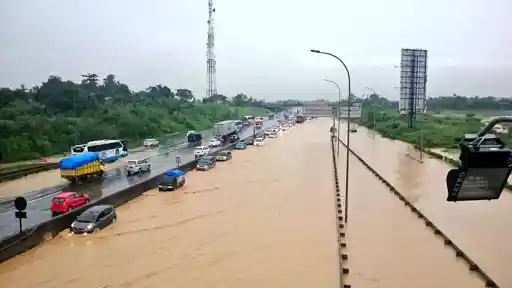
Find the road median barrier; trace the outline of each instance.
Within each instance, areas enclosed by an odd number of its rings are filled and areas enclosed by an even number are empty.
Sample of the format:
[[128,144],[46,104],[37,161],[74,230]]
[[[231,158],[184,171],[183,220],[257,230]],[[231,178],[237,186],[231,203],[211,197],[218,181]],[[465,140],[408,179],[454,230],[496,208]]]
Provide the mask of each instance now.
[[[472,273],[476,273],[484,282],[486,287],[498,288],[499,287],[493,279],[484,271],[464,252],[445,234],[416,207],[401,193],[396,188],[354,151],[350,147],[349,149],[350,153],[384,184],[389,190],[391,192],[420,219],[424,222],[425,226],[429,228],[435,235],[443,239],[444,245],[450,247],[455,252],[455,256],[463,260],[468,266],[469,271]],[[339,139],[337,140],[347,149],[347,145]]]
[[54,170],[58,168],[58,163],[37,163],[30,165],[23,165],[26,167],[21,168],[17,168],[13,167],[12,169],[7,168],[3,169],[5,171],[0,171],[0,183],[9,181],[25,177],[29,175],[35,174],[51,170]]
[[[0,243],[0,263],[5,261],[17,255],[27,251],[51,239],[64,230],[69,229],[72,222],[84,211],[92,206],[104,204],[109,204],[117,207],[126,203],[138,197],[149,190],[157,187],[159,181],[163,176],[165,172],[142,181],[131,186],[101,198],[93,201],[88,204],[64,214],[57,216],[34,227],[26,229],[19,233],[3,239]],[[179,165],[178,169],[187,172],[195,169],[198,159]],[[236,143],[231,143],[223,147],[215,150],[209,155],[215,155],[221,151],[233,149]],[[258,132],[255,136],[260,136],[264,132]],[[254,136],[252,135],[240,141],[244,141]],[[170,170],[177,167],[169,167]]]

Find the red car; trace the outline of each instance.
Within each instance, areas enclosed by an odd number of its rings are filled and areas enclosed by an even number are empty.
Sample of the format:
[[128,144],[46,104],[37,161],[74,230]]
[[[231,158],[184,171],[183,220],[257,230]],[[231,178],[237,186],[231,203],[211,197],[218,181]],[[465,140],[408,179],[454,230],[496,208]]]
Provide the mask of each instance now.
[[58,214],[65,213],[75,208],[81,207],[89,202],[89,197],[87,194],[83,194],[75,192],[61,192],[55,196],[52,200],[50,209],[52,214],[56,215]]

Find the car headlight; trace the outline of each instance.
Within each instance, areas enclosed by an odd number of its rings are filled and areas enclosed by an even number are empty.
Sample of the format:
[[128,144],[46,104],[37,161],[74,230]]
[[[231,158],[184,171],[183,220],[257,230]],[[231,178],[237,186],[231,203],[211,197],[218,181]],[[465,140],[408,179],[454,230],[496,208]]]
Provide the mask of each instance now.
[[93,228],[93,224],[89,224],[86,228],[88,229],[86,230],[92,230]]
[[74,221],[71,225],[71,228],[75,228],[75,223]]

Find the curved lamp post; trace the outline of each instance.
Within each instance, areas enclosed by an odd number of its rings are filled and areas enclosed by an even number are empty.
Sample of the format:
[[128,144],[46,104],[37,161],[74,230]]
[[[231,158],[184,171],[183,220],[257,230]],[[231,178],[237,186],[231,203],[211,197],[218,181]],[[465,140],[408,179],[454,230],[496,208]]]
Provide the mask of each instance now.
[[[346,142],[347,148],[346,156],[345,187],[345,218],[344,216],[345,223],[347,223],[348,215],[348,199],[349,177],[349,173],[350,139],[350,123],[351,97],[351,78],[349,70],[345,63],[337,56],[331,53],[319,51],[320,50],[311,49],[310,52],[314,53],[327,55],[337,59],[343,66],[347,73],[348,81],[348,103],[347,130]],[[338,145],[337,155],[339,158],[339,147]],[[341,107],[341,102],[339,104]]]

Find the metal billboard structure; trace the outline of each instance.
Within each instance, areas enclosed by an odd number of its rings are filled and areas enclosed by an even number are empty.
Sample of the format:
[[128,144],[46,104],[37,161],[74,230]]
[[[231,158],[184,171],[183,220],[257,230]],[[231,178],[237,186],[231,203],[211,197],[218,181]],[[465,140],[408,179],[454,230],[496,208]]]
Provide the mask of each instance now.
[[409,116],[409,127],[414,128],[415,124],[416,114],[425,112],[427,107],[426,100],[427,65],[427,50],[419,49],[401,49],[401,57],[400,92],[400,97],[399,108],[400,112]]

